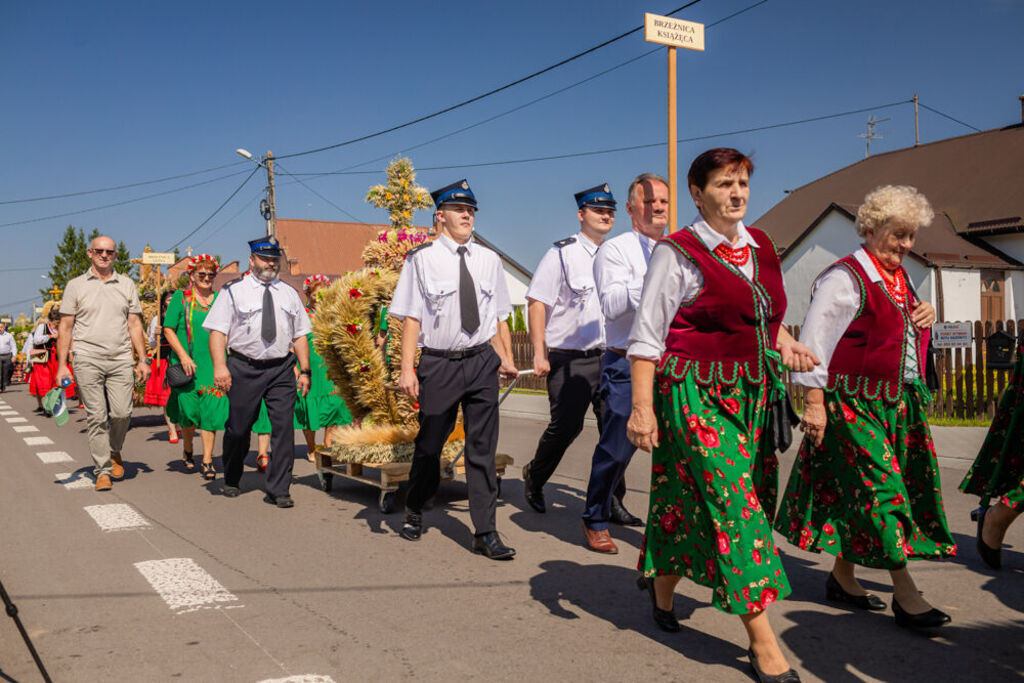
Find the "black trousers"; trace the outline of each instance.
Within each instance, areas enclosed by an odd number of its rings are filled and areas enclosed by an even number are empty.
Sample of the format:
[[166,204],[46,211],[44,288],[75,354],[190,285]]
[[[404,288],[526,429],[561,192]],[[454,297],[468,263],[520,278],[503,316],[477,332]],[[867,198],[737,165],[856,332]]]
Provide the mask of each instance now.
[[[602,406],[602,397],[600,392],[601,354],[584,358],[565,353],[555,348],[548,351],[550,370],[547,380],[547,387],[550,409],[550,422],[540,438],[534,458],[527,466],[533,485],[539,489],[548,481],[555,471],[567,449],[582,431],[587,411],[590,407],[596,419],[600,435],[602,428],[601,412]],[[616,485],[613,494],[615,498],[621,501],[626,489],[624,481],[620,479]]]
[[10,385],[14,369],[12,354],[0,354],[0,389],[6,389],[6,387]]
[[273,454],[266,472],[266,492],[275,496],[287,495],[291,484],[294,456],[294,409],[296,397],[295,356],[290,355],[279,364],[267,367],[256,367],[230,354],[226,363],[233,379],[228,394],[230,409],[223,440],[223,460],[225,485],[238,487],[242,475],[244,460],[248,452],[252,427],[258,416],[261,400],[265,400],[272,427],[271,440]]
[[414,443],[414,453],[406,499],[408,509],[420,514],[425,503],[436,493],[440,480],[440,455],[445,442],[455,426],[458,408],[462,407],[466,437],[465,461],[470,513],[476,535],[496,530],[495,514],[497,495],[495,461],[499,424],[497,371],[501,360],[491,347],[480,353],[465,359],[452,359],[422,354],[417,371],[420,393],[419,431]]

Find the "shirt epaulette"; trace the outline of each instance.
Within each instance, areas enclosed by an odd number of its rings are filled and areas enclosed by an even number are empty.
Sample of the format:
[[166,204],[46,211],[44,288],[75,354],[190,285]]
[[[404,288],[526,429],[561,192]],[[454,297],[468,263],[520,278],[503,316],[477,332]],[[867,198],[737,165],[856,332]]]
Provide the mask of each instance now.
[[554,246],[560,249],[571,244],[576,242],[576,237],[567,237],[567,238],[554,242]]
[[244,275],[227,282],[222,286],[222,290],[225,290],[230,287],[244,280]]
[[427,247],[432,246],[433,242],[426,242],[419,245],[409,250],[406,254],[406,259],[414,255],[414,254]]

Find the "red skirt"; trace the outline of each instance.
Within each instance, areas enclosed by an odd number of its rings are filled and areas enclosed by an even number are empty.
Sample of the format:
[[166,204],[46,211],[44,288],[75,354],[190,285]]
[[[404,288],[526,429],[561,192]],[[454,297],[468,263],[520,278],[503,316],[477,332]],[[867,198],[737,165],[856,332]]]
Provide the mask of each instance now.
[[166,406],[171,393],[171,389],[165,384],[165,379],[168,363],[164,357],[158,360],[154,358],[151,364],[151,374],[145,386],[144,399],[144,405],[153,406]]
[[43,363],[33,363],[29,381],[29,390],[30,394],[38,397],[42,397],[51,389],[55,386],[56,362],[51,353],[52,368],[50,361]]

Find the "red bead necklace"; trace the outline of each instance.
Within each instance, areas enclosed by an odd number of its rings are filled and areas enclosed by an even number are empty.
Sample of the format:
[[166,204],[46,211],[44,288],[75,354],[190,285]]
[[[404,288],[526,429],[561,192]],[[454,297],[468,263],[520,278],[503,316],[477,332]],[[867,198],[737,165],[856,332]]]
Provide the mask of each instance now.
[[733,249],[724,243],[720,243],[714,250],[715,254],[720,258],[736,266],[743,266],[749,260],[751,252],[749,244],[737,249]]
[[869,251],[865,250],[877,270],[882,277],[884,285],[892,298],[898,306],[904,307],[907,299],[907,287],[905,278],[903,274],[902,268],[898,268],[894,271],[887,270],[876,257]]

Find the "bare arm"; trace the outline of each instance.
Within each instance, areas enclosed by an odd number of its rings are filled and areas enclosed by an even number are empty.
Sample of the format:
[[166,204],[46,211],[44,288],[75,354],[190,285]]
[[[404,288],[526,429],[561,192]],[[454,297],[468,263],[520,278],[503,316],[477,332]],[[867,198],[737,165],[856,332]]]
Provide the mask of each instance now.
[[309,373],[310,367],[310,361],[308,341],[307,336],[303,335],[293,340],[292,345],[295,353],[298,359],[298,368],[300,372],[298,380],[298,388],[302,396],[306,396],[309,391],[311,378]]
[[419,388],[418,381],[416,377],[415,360],[421,324],[419,320],[411,317],[405,317],[402,323],[401,356],[399,383],[400,390],[414,400],[418,400]]
[[163,327],[162,332],[167,341],[179,360],[182,367],[188,376],[194,375],[196,368],[196,364],[189,354],[188,354],[178,338],[174,329],[169,327]]
[[220,390],[226,392],[230,390],[232,382],[231,374],[226,365],[226,342],[227,338],[225,334],[215,330],[211,330],[209,337],[209,346],[214,372],[214,385]]
[[498,321],[497,326],[497,331],[490,341],[492,346],[498,354],[501,361],[499,372],[502,377],[506,379],[511,379],[518,376],[518,371],[513,360],[511,348],[511,338],[509,329],[506,321]]
[[780,325],[776,346],[782,358],[783,365],[795,372],[808,372],[821,363],[818,359],[806,345],[795,340],[784,325]]
[[827,423],[827,414],[824,404],[824,391],[820,388],[807,388],[805,395],[805,408],[800,425],[801,430],[814,441],[814,446],[821,446]]
[[550,371],[550,365],[547,357],[545,331],[549,307],[541,301],[529,300],[528,307],[529,329],[530,338],[534,353],[533,361],[535,377],[545,377]]
[[129,314],[127,321],[128,330],[137,359],[135,371],[137,379],[141,381],[147,380],[151,372],[149,366],[146,362],[147,355],[146,353],[144,337],[145,330],[141,320],[141,316],[137,314]]
[[642,450],[650,452],[653,448],[658,446],[657,422],[653,409],[653,383],[656,364],[653,360],[633,357],[631,361],[632,408],[629,420],[627,424],[627,435],[631,443]]
[[[73,315],[62,315],[59,324],[57,339],[57,350],[58,370],[56,378],[58,385],[62,383],[64,379],[71,379],[71,373],[67,365],[68,357],[71,344],[71,339],[75,318]],[[30,355],[35,351],[30,350]]]

